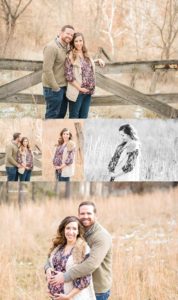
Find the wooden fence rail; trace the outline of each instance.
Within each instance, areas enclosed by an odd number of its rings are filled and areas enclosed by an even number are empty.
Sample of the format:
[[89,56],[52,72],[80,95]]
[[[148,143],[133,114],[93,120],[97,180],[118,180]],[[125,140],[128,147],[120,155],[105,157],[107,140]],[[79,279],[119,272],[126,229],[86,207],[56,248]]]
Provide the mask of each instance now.
[[[170,60],[168,61],[165,60],[161,61],[145,61],[123,62],[110,62],[106,64],[105,68],[101,69],[97,67],[96,70],[96,85],[99,87],[112,94],[113,95],[97,96],[92,96],[92,106],[128,105],[137,105],[150,110],[161,116],[168,118],[178,118],[178,110],[170,105],[170,103],[174,103],[178,104],[178,93],[170,94],[144,94],[138,91],[133,88],[120,83],[119,82],[108,77],[109,74],[130,73],[135,74],[141,72],[152,72],[154,76],[153,75],[154,82],[151,83],[151,89],[154,93],[155,87],[155,75],[158,71],[161,72],[165,71],[174,72],[178,72],[178,60]],[[42,95],[18,93],[41,82],[42,68],[42,61],[22,60],[0,59],[0,70],[14,70],[32,72],[18,79],[0,86],[0,102],[17,103],[26,103],[45,104],[44,99]]]

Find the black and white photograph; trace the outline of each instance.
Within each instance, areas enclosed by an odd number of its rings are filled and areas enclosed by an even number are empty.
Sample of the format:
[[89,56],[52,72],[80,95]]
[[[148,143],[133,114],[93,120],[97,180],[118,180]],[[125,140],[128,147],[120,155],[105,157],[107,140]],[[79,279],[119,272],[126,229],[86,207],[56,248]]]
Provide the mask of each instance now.
[[86,120],[84,129],[85,141],[84,153],[85,163],[85,179],[89,181],[174,181],[178,180],[178,122],[175,120],[149,120],[145,119],[141,120],[110,120],[107,119],[103,120]]

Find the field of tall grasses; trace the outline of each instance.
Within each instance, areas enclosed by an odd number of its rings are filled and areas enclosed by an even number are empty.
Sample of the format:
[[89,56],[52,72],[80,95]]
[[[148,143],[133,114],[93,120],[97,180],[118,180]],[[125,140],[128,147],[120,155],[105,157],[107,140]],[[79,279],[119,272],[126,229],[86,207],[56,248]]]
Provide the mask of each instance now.
[[115,151],[116,147],[121,143],[120,135],[118,130],[121,125],[128,123],[134,127],[137,132],[141,146],[140,171],[140,181],[177,181],[178,179],[178,122],[175,120],[147,120],[149,119],[133,120],[126,119],[118,120],[108,120],[86,120],[85,125],[85,176],[88,181],[107,181],[110,177],[108,171],[108,164]]
[[[158,190],[150,194],[124,196],[116,198],[111,197],[104,200],[100,198],[93,198],[97,205],[98,211],[98,218],[101,224],[107,228],[113,237],[113,283],[111,300],[174,300],[178,299],[178,242],[177,238],[178,234],[178,189]],[[61,219],[67,215],[76,214],[78,204],[80,200],[73,199],[67,200],[51,199],[43,198],[35,203],[30,201],[23,206],[21,210],[12,204],[1,204],[0,209],[0,271],[0,299],[13,300],[44,300],[49,298],[46,295],[46,284],[44,276],[43,267],[50,245],[51,239],[55,234],[58,225]]]

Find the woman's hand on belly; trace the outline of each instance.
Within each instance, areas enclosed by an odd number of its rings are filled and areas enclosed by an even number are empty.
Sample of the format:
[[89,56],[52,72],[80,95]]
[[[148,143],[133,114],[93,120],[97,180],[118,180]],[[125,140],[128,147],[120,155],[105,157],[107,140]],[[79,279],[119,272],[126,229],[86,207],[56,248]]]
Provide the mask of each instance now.
[[55,168],[55,170],[60,170],[61,168],[61,166],[54,166]]

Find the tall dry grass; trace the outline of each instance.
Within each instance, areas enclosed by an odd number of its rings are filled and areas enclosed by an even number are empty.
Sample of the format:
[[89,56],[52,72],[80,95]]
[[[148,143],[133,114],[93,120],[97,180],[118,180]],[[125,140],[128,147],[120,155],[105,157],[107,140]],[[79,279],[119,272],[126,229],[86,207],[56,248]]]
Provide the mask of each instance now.
[[[151,194],[139,195],[132,195],[115,198],[109,198],[104,200],[97,198],[93,198],[97,204],[99,221],[109,230],[113,237],[113,275],[112,300],[174,300],[178,299],[178,290],[177,286],[178,276],[178,243],[177,239],[178,229],[178,189],[158,191]],[[13,300],[41,300],[48,299],[46,296],[46,283],[44,278],[43,267],[50,244],[51,239],[54,235],[60,221],[65,215],[76,214],[78,204],[80,200],[52,200],[45,199],[36,203],[29,202],[20,209],[12,205],[8,206],[4,204],[0,206],[0,259],[0,299]]]

